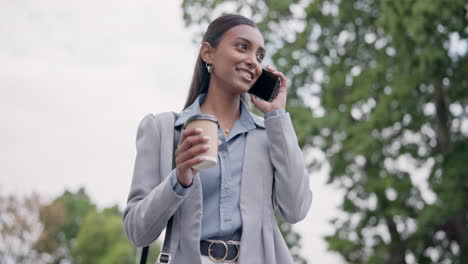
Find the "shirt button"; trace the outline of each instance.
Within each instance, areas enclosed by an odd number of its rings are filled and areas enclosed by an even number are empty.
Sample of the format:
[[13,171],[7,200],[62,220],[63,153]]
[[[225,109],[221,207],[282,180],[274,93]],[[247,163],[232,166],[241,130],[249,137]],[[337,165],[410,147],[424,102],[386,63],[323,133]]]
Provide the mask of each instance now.
[[229,189],[230,185],[229,187],[229,184],[224,184],[224,189]]
[[224,219],[226,221],[231,221],[231,217],[229,216],[225,216]]

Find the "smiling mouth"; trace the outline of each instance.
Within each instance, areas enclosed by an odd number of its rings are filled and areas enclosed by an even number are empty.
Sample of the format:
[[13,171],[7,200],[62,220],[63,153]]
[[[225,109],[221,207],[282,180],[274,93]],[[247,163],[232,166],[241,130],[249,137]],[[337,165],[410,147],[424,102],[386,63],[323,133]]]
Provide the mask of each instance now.
[[254,78],[254,73],[250,71],[245,69],[240,68],[236,70],[247,79],[249,80],[253,80]]

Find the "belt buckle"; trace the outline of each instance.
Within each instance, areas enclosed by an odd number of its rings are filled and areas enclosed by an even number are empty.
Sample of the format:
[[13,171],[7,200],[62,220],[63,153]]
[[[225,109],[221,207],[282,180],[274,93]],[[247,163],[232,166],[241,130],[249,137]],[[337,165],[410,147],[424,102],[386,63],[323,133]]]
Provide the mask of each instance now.
[[[211,243],[208,248],[208,255],[211,260],[218,263],[218,262],[222,262],[225,261],[228,255],[228,248],[227,243],[221,240],[212,240]],[[221,243],[225,248],[225,252],[226,252],[223,258],[219,259],[216,258],[211,255],[212,247],[215,243]]]
[[239,243],[231,240],[228,240],[226,243],[229,245],[234,245],[236,247],[237,251],[237,253],[235,257],[231,260],[225,260],[226,263],[232,263],[236,262],[239,256],[240,252],[240,250]]

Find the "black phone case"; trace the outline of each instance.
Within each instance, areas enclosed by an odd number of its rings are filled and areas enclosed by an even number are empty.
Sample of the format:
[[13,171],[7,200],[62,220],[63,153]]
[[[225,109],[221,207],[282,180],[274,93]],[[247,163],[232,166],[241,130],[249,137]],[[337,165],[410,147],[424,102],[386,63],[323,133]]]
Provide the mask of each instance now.
[[280,81],[280,77],[276,76],[271,72],[265,69],[262,69],[262,74],[256,82],[251,88],[248,93],[252,94],[266,101],[271,102],[277,95],[279,91]]

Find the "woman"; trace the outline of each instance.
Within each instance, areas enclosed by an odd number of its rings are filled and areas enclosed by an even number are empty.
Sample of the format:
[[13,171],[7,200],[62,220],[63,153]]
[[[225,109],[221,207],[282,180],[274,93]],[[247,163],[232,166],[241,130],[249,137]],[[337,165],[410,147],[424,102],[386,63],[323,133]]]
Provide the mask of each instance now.
[[[137,136],[137,153],[132,184],[123,218],[126,235],[135,246],[147,246],[157,239],[169,220],[173,216],[170,252],[173,264],[201,263],[286,264],[294,262],[277,225],[275,212],[288,223],[296,223],[305,217],[311,205],[312,196],[302,154],[289,115],[286,111],[287,80],[283,73],[267,68],[282,79],[277,97],[271,103],[250,96],[254,106],[265,115],[263,119],[251,113],[244,100],[244,96],[262,73],[261,63],[265,55],[264,38],[254,22],[244,17],[236,15],[225,15],[213,21],[209,26],[204,36],[196,64],[187,102],[174,124],[170,114],[148,115],[139,124]],[[218,135],[219,143],[217,166],[203,171],[197,171],[191,167],[203,161],[195,156],[209,149],[207,145],[192,149],[191,146],[208,142],[197,129],[183,130],[175,155],[176,168],[171,171],[173,129],[178,129],[192,116],[201,113],[216,116],[220,126]]]

